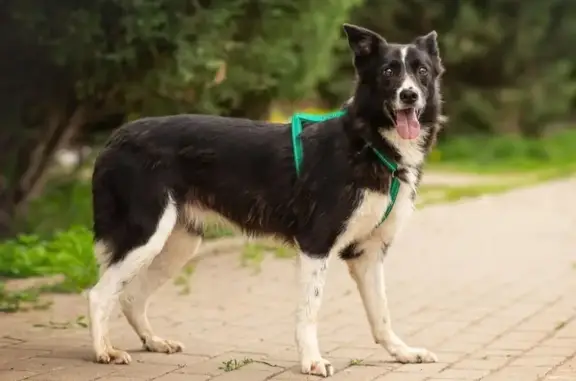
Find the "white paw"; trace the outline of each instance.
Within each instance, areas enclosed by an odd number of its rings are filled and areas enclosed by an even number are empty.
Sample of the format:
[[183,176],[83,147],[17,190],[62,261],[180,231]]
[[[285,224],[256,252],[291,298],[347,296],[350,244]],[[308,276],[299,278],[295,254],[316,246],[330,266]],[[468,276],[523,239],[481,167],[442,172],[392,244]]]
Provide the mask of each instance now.
[[301,361],[301,372],[305,374],[322,376],[327,377],[334,375],[334,369],[330,362],[321,358],[316,359],[305,359]]
[[437,356],[432,352],[424,348],[404,347],[406,348],[399,349],[391,353],[394,358],[399,362],[404,363],[428,363],[437,362],[438,360]]
[[166,339],[163,339],[159,337],[154,336],[146,339],[143,343],[144,349],[150,352],[154,352],[165,353],[169,354],[177,352],[182,352],[184,348],[183,344],[179,342]]
[[104,364],[129,364],[131,361],[131,356],[127,352],[110,347],[103,351],[96,354],[96,362]]

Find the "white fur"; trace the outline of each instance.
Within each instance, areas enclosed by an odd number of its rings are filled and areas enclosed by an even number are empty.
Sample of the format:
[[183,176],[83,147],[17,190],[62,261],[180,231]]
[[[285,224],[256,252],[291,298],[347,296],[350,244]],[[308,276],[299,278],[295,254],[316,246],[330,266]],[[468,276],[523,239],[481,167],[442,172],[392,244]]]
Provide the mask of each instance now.
[[435,361],[435,356],[424,349],[410,348],[392,331],[385,290],[383,267],[381,252],[383,244],[390,244],[400,228],[410,215],[414,208],[411,196],[416,180],[416,173],[408,172],[409,184],[402,183],[394,207],[386,220],[378,226],[390,200],[388,194],[366,190],[362,194],[360,203],[346,223],[346,227],[337,239],[327,259],[314,259],[304,255],[300,255],[300,272],[301,292],[297,314],[296,342],[299,350],[302,372],[328,376],[332,368],[329,362],[322,358],[318,344],[316,322],[329,259],[353,242],[359,242],[364,255],[357,259],[349,261],[350,272],[357,285],[363,300],[370,325],[376,342],[381,344],[401,362]]
[[304,253],[300,255],[300,293],[296,318],[296,340],[302,372],[324,376],[328,376],[333,372],[333,368],[328,361],[322,358],[319,348],[317,336],[317,317],[321,302],[322,293],[326,277],[328,263],[331,257],[337,254],[349,244],[370,235],[382,217],[388,203],[389,196],[376,192],[364,191],[359,205],[346,223],[346,227],[336,240],[327,258],[319,259],[312,258]]
[[[393,332],[385,287],[382,246],[391,244],[394,238],[411,214],[414,208],[412,197],[417,178],[415,172],[408,170],[407,183],[402,181],[395,204],[390,214],[382,224],[378,226],[390,200],[388,194],[366,190],[362,194],[360,203],[346,223],[345,228],[334,244],[326,260],[314,259],[301,254],[301,291],[300,302],[297,314],[297,328],[296,335],[302,369],[303,373],[311,373],[325,376],[329,374],[331,366],[321,355],[317,339],[316,321],[326,274],[327,260],[353,242],[359,243],[359,248],[364,253],[359,258],[348,261],[349,271],[357,286],[363,301],[374,339],[399,361],[407,363],[437,361],[436,355],[423,348],[411,348]],[[404,158],[403,164],[417,165],[422,163],[424,156],[418,140],[408,141],[392,134],[385,136],[401,153]],[[312,364],[317,364],[315,369]]]
[[333,374],[333,368],[330,363],[322,358],[319,347],[317,335],[317,318],[321,303],[324,285],[325,284],[328,264],[328,258],[314,258],[302,253],[299,257],[300,263],[300,292],[298,306],[296,314],[296,340],[300,361],[302,373],[320,375],[325,377]]
[[408,184],[402,183],[393,209],[384,223],[374,230],[370,236],[362,242],[361,248],[364,254],[359,258],[348,261],[350,274],[357,284],[358,289],[362,298],[375,342],[382,345],[386,350],[400,362],[433,362],[438,360],[434,354],[423,348],[413,348],[406,345],[392,329],[389,309],[385,290],[384,269],[382,245],[390,245],[395,237],[411,215],[414,207],[411,195],[415,186],[416,174],[408,171]]
[[[93,347],[99,362],[115,362],[126,363],[130,362],[130,356],[126,353],[113,348],[108,337],[108,323],[110,315],[115,305],[123,285],[131,281],[141,268],[148,266],[161,251],[169,237],[177,221],[177,210],[172,200],[169,199],[166,207],[158,223],[156,231],[145,244],[127,253],[124,260],[105,269],[101,270],[101,276],[99,282],[89,291],[89,307]],[[105,246],[101,243],[96,245],[96,251],[105,250]],[[101,252],[96,255],[101,258],[105,258],[108,254]]]
[[373,248],[373,250],[365,252],[363,256],[347,262],[351,276],[355,281],[364,304],[367,316],[375,342],[381,345],[397,360],[404,363],[429,362],[433,362],[437,361],[437,357],[431,352],[423,348],[413,348],[404,343],[392,329],[389,309],[386,295],[384,273],[384,258],[379,248]]
[[176,274],[193,256],[201,244],[202,238],[189,233],[183,226],[176,226],[170,235],[162,251],[152,262],[148,268],[142,269],[139,273],[125,288],[120,298],[121,307],[128,321],[142,341],[145,349],[155,352],[171,353],[182,351],[184,346],[180,342],[164,339],[155,335],[147,317],[147,309],[151,295],[162,285]]
[[401,164],[414,167],[420,165],[424,160],[425,154],[422,147],[427,134],[427,129],[422,128],[418,137],[414,139],[403,139],[398,133],[396,128],[384,130],[381,134],[384,139],[385,139],[401,154],[402,160]]
[[412,75],[408,74],[407,70],[408,65],[406,61],[407,52],[409,47],[405,45],[401,50],[401,59],[403,68],[404,76],[403,80],[400,86],[397,90],[395,100],[395,108],[399,110],[406,107],[400,99],[400,93],[404,90],[410,90],[414,91],[418,94],[418,98],[414,106],[416,110],[420,110],[424,109],[425,105],[425,98],[423,92],[417,84],[415,79]]

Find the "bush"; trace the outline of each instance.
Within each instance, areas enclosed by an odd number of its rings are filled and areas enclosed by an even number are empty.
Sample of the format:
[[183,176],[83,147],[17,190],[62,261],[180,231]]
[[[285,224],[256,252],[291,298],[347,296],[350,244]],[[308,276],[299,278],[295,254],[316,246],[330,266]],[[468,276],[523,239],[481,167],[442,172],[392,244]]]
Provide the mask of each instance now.
[[91,231],[83,226],[74,226],[67,230],[56,232],[51,239],[43,239],[36,235],[21,235],[14,239],[5,241],[0,244],[0,276],[15,278],[50,275],[62,275],[65,279],[55,287],[57,291],[80,291],[92,285],[97,277],[97,265],[93,253],[93,239]]
[[87,228],[91,228],[92,224],[92,210],[91,187],[90,182],[85,180],[80,179],[76,176],[66,175],[52,178],[47,184],[41,195],[37,198],[32,200],[28,206],[26,211],[18,221],[17,225],[20,232],[37,235],[43,238],[49,238],[53,236],[54,232],[67,230],[72,226],[81,226]]

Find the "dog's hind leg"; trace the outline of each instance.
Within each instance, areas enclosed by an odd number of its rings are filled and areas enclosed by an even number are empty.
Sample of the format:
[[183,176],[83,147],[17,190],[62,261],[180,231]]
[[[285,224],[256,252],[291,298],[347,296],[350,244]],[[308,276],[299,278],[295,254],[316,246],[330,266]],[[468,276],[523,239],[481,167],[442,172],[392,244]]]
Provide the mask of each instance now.
[[121,307],[128,321],[142,341],[144,349],[153,352],[171,353],[183,351],[183,344],[176,341],[164,339],[155,335],[147,317],[147,309],[149,302],[149,297],[161,286],[170,279],[193,257],[201,243],[201,236],[196,232],[188,232],[183,225],[179,224],[173,230],[162,251],[153,261],[149,267],[142,270],[126,287],[120,298]]
[[[124,225],[121,233],[133,240],[140,239],[149,229],[152,233],[145,235],[149,238],[139,245],[133,244],[127,252],[119,252],[115,242],[108,242],[104,236],[103,241],[96,244],[97,255],[110,258],[102,264],[101,276],[98,282],[88,293],[90,316],[90,326],[94,350],[97,362],[106,363],[128,363],[132,360],[126,352],[113,348],[109,340],[108,323],[112,311],[123,289],[138,273],[144,267],[148,266],[162,250],[177,221],[177,208],[170,198],[166,197],[163,209],[156,218],[156,227],[146,225],[143,231],[142,222],[126,221],[121,221]],[[151,214],[154,211],[146,211]]]
[[326,377],[331,376],[334,372],[332,365],[326,360],[322,358],[319,347],[317,333],[317,321],[327,274],[328,262],[328,257],[315,258],[301,252],[300,257],[300,272],[299,276],[300,286],[299,302],[296,315],[296,343],[299,354],[302,373],[318,375]]
[[436,355],[424,348],[416,348],[410,347],[399,338],[392,329],[389,309],[386,295],[384,273],[384,254],[380,248],[373,250],[365,250],[359,257],[347,260],[349,271],[356,283],[363,302],[375,342],[380,344],[398,361],[404,363],[412,363],[433,362],[437,361]]

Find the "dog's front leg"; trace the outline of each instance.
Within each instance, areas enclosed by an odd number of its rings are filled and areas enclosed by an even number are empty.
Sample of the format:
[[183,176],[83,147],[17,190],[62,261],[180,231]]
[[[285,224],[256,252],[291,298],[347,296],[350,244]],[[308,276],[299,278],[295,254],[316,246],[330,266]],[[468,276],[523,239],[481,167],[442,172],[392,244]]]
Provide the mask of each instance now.
[[418,348],[410,347],[399,338],[392,329],[389,309],[386,295],[384,273],[384,253],[381,249],[376,251],[365,252],[357,258],[349,260],[347,262],[351,276],[355,280],[365,308],[375,342],[381,345],[399,362],[406,363],[436,362],[437,358],[435,354],[423,348]]
[[312,374],[326,377],[332,375],[334,371],[332,365],[327,361],[322,358],[319,347],[317,335],[317,319],[322,300],[323,290],[326,279],[328,264],[328,257],[323,257],[319,258],[310,256],[304,253],[300,253],[300,272],[299,276],[300,286],[300,291],[298,306],[296,314],[296,343],[299,354],[301,367],[301,371],[306,374]]

